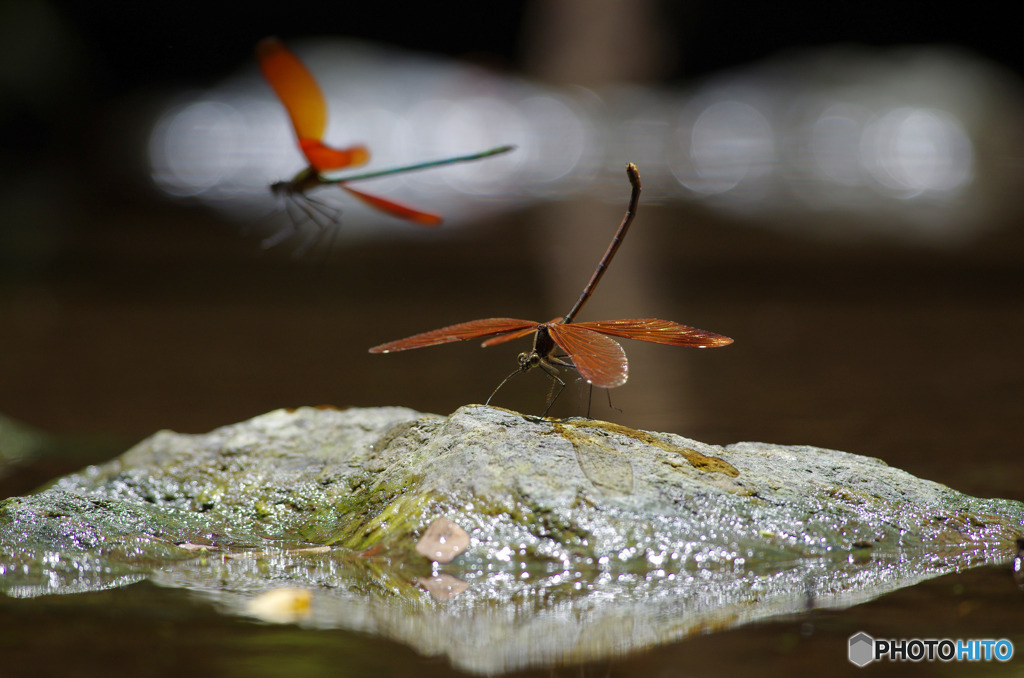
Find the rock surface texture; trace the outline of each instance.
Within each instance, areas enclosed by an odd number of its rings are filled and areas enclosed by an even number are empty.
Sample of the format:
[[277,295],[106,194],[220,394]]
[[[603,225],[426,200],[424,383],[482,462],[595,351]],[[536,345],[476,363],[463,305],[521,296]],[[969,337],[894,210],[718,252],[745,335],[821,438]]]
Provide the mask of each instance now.
[[[122,586],[144,579],[197,592],[231,613],[318,627],[345,628],[382,635],[407,643],[422,653],[444,655],[461,669],[489,673],[525,666],[595,659],[812,606],[848,606],[914,582],[979,564],[1011,560],[1024,527],[1024,504],[973,498],[862,456],[812,447],[741,443],[718,448],[671,434],[645,432],[591,419],[542,420],[495,408],[467,405],[446,418],[400,408],[279,410],[199,436],[160,431],[111,462],[60,479],[39,493],[0,501],[0,589],[12,596],[72,593]],[[450,562],[433,561],[422,553],[444,553]]]

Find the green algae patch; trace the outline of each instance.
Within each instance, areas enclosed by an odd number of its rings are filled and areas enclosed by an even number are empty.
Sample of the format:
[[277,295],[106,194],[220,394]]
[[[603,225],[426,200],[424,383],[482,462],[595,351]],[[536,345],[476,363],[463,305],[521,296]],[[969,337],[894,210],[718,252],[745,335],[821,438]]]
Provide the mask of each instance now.
[[660,448],[671,453],[679,454],[695,468],[710,473],[720,473],[734,478],[739,475],[739,471],[729,463],[720,458],[706,455],[684,446],[672,444],[650,433],[605,421],[585,419],[570,419],[563,422],[553,421],[556,430],[576,445],[586,441],[592,444],[596,443],[597,437],[583,438],[572,429],[594,429],[632,438],[646,445]]
[[[744,443],[717,447],[671,434],[634,430],[614,423],[580,419],[548,420],[483,406],[466,406],[444,418],[401,408],[280,410],[196,436],[160,431],[113,460],[58,479],[40,493],[0,501],[0,590],[11,596],[81,593],[146,581],[195,591],[229,614],[254,615],[253,599],[279,589],[302,592],[299,623],[318,628],[343,628],[395,638],[426,654],[443,655],[460,669],[491,674],[529,666],[599,658],[684,637],[805,609],[809,599],[819,606],[848,606],[937,575],[1013,558],[1024,521],[1024,505],[1014,501],[977,499],[859,455],[813,447]],[[459,554],[449,562],[431,561],[440,551],[416,547],[434,521],[459,527]]]
[[421,527],[427,512],[427,507],[438,503],[436,498],[417,494],[397,495],[378,512],[371,517],[356,518],[347,522],[336,535],[331,538],[330,543],[351,549],[362,550],[372,548],[381,543],[397,539],[408,541]]

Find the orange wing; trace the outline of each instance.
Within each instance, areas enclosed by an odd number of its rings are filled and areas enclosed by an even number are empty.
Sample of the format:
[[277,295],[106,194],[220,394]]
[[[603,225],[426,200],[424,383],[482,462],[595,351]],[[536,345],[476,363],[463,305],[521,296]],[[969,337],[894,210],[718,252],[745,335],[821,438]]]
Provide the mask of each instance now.
[[315,79],[302,62],[277,39],[272,37],[263,40],[257,45],[256,52],[261,71],[285,107],[292,122],[300,148],[310,163],[319,173],[365,163],[369,156],[367,149],[361,145],[345,149],[334,149],[320,142],[327,127],[328,114],[326,101]]
[[[516,339],[534,332],[538,329],[534,326],[508,334],[491,338],[484,341],[481,345],[487,347],[507,342]],[[564,318],[559,317],[545,323],[547,325],[558,323]]]
[[374,208],[397,217],[405,219],[424,226],[438,226],[442,221],[442,216],[418,210],[396,202],[356,190],[344,184],[340,184],[341,188],[360,200]]
[[318,140],[306,139],[299,139],[299,147],[311,165],[319,172],[326,172],[341,169],[346,167],[364,165],[369,159],[370,155],[368,150],[365,146],[359,145],[341,149],[330,147]]
[[734,341],[729,337],[664,320],[653,318],[628,319],[574,323],[574,326],[587,328],[594,331],[615,336],[656,343],[688,347],[716,347],[730,344]]
[[369,349],[369,353],[387,353],[454,342],[479,338],[523,330],[529,328],[531,332],[537,328],[538,323],[534,321],[505,318],[490,318],[460,323],[376,346]]
[[628,380],[628,362],[622,347],[615,341],[579,323],[575,324],[553,324],[547,326],[548,332],[556,344],[566,352],[580,374],[588,382],[601,388],[614,388],[622,385]]
[[529,327],[499,336],[493,337],[482,342],[481,346],[487,347],[507,342],[527,335],[536,332],[538,324],[535,323]]
[[311,74],[297,57],[291,52],[276,38],[271,37],[263,40],[257,45],[256,54],[262,72],[287,110],[299,139],[321,140],[327,125],[327,105],[319,86]]

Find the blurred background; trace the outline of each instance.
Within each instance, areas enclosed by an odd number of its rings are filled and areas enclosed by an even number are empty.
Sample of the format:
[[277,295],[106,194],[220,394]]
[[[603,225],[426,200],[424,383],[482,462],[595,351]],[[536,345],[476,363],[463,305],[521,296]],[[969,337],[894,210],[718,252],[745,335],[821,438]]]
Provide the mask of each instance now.
[[[530,343],[525,339],[485,350],[470,342],[390,355],[367,355],[368,346],[457,322],[500,315],[547,321],[571,307],[620,221],[628,196],[625,163],[638,164],[645,187],[637,222],[580,320],[657,316],[728,335],[735,345],[700,351],[623,341],[631,366],[628,385],[593,397],[591,416],[722,444],[743,440],[809,444],[869,455],[972,494],[1024,499],[1017,441],[1021,438],[1024,233],[1020,200],[1024,118],[1018,27],[976,4],[943,14],[927,3],[787,3],[786,9],[732,2],[621,0],[417,4],[319,3],[243,6],[209,3],[100,3],[6,0],[0,17],[0,413],[55,435],[110,442],[42,470],[11,462],[3,496],[27,491],[42,479],[109,455],[161,428],[198,433],[280,407],[401,405],[442,414],[486,399]],[[261,243],[288,226],[288,211],[266,188],[304,167],[286,116],[256,68],[252,48],[266,35],[280,36],[311,68],[330,102],[329,144],[367,143],[373,170],[515,143],[518,150],[500,158],[360,184],[360,188],[446,215],[441,229],[425,229],[371,213],[331,187],[317,195],[341,208],[340,230],[304,249],[308,230],[267,249]],[[542,412],[550,385],[538,371],[512,380],[492,403],[534,414]],[[585,413],[586,394],[570,383],[553,414]]]

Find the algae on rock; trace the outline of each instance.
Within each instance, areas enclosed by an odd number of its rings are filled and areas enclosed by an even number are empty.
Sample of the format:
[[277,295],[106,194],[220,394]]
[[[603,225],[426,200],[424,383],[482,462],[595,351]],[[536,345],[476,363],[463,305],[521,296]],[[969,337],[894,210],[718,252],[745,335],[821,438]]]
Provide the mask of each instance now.
[[[303,624],[375,632],[407,643],[423,653],[447,655],[460,668],[490,673],[532,664],[583,660],[649,646],[805,607],[849,605],[945,572],[1012,558],[1024,518],[1024,505],[1013,501],[976,499],[861,456],[811,447],[740,443],[723,447],[588,419],[544,420],[484,406],[467,406],[444,418],[401,408],[280,410],[203,435],[157,433],[113,461],[63,478],[41,493],[0,502],[0,587],[10,595],[24,596],[97,590],[144,579],[202,593],[236,614],[250,614],[253,597],[284,586],[313,592]],[[470,545],[451,563],[433,563],[416,552],[416,542],[437,518],[446,518],[469,533]]]

